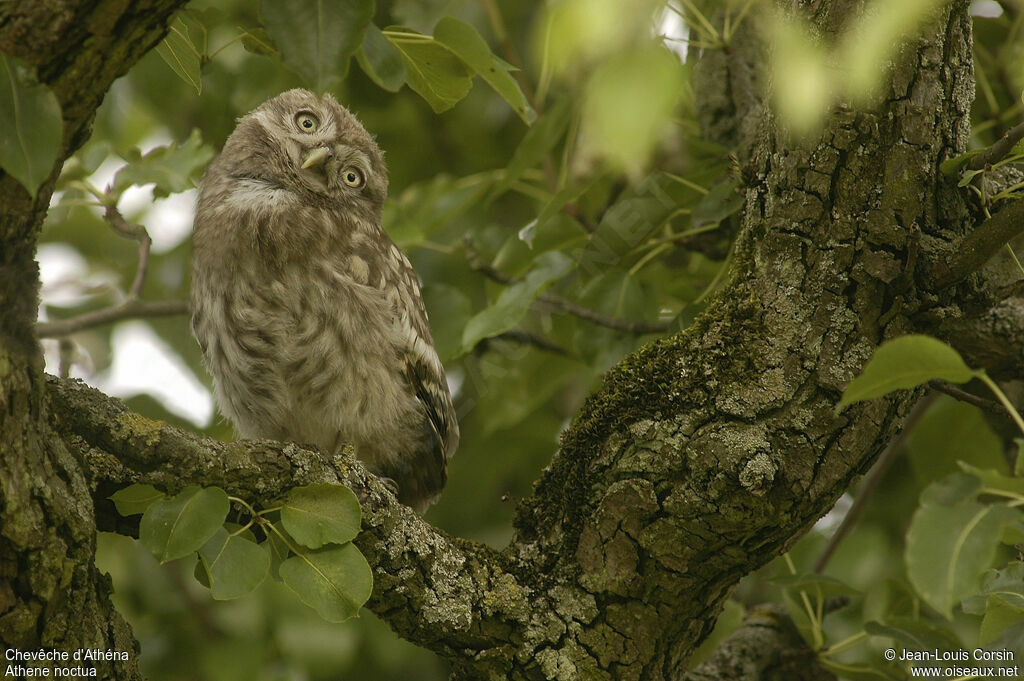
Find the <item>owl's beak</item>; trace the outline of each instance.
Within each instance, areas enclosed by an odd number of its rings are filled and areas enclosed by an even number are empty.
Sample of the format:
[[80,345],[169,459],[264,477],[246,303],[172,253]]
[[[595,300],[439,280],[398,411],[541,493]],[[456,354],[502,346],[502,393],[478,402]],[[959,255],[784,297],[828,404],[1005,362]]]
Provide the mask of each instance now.
[[314,149],[307,154],[301,165],[301,169],[307,169],[316,166],[322,166],[333,154],[332,150],[328,147],[322,146]]

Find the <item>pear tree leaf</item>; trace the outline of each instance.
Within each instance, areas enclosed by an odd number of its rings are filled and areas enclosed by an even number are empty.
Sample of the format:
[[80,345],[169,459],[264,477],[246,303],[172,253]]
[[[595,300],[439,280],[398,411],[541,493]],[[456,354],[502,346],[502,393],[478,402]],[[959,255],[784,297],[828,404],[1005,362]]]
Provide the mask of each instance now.
[[908,530],[905,557],[909,579],[917,592],[925,601],[946,618],[951,619],[953,606],[979,589],[982,574],[988,569],[995,556],[1003,526],[1017,519],[1020,512],[1002,505],[986,505],[969,500],[948,506],[924,502],[915,513]]
[[345,486],[320,483],[290,489],[284,500],[281,511],[281,520],[288,534],[299,543],[309,548],[316,549],[330,543],[343,544],[352,540],[359,533],[361,518],[361,509],[355,494]]
[[503,333],[518,324],[537,295],[550,283],[566,274],[573,266],[572,260],[566,255],[558,251],[550,251],[541,255],[536,259],[534,268],[520,281],[506,288],[500,295],[496,302],[478,313],[467,322],[462,339],[462,350],[468,353],[480,340]]
[[180,558],[200,549],[222,527],[230,506],[227,494],[217,487],[201,488],[191,485],[174,497],[159,500],[151,504],[144,513],[139,527],[139,540],[162,564]]
[[896,617],[887,619],[885,623],[874,621],[865,622],[864,628],[865,632],[873,636],[886,637],[903,644],[907,650],[950,650],[959,648],[961,644],[957,636],[944,627],[934,625],[923,619],[916,619],[908,617]]
[[349,60],[363,42],[364,34],[373,16],[375,5],[374,0],[348,0],[344,2],[327,2],[323,0],[260,0],[260,16],[267,32],[280,51],[284,64],[296,71],[310,87],[319,92],[330,89],[344,78],[348,72]]
[[537,165],[564,135],[572,116],[572,109],[570,99],[563,97],[546,110],[540,118],[528,130],[519,144],[505,169],[502,179],[495,187],[491,195],[492,199],[508,190],[522,175],[525,171]]
[[122,192],[130,186],[135,185],[155,184],[153,191],[154,197],[159,198],[185,191],[194,187],[203,170],[214,154],[213,149],[202,141],[198,129],[194,129],[185,142],[158,147],[135,159],[129,159],[129,163],[117,172],[113,181],[113,187],[116,192]]
[[527,102],[525,96],[516,81],[510,74],[505,63],[495,57],[488,45],[473,26],[454,17],[446,16],[440,20],[434,30],[434,39],[447,48],[487,82],[512,108],[521,119],[529,126],[536,118],[536,114]]
[[364,557],[352,543],[340,545],[294,555],[280,564],[279,573],[283,582],[298,595],[301,600],[314,609],[328,622],[339,622],[357,615],[360,608],[368,599],[372,591],[373,578],[371,569]]
[[860,592],[836,578],[824,575],[814,574],[799,574],[797,575],[786,575],[770,578],[768,581],[788,589],[818,593],[826,597],[842,595],[859,595]]
[[230,534],[222,525],[215,533],[198,551],[212,596],[215,600],[228,600],[240,597],[256,589],[264,580],[269,573],[271,559],[269,547],[265,544],[258,544],[243,536]]
[[718,223],[741,209],[744,202],[743,196],[736,192],[738,181],[732,178],[726,178],[712,187],[697,203],[692,210],[691,221],[691,229]]
[[958,156],[943,161],[940,165],[940,170],[945,176],[950,177],[954,175],[974,156],[980,153],[984,149],[972,149]]
[[133,484],[119,490],[110,496],[119,514],[123,516],[129,516],[144,513],[151,504],[166,497],[164,493],[147,484]]
[[383,33],[401,55],[406,67],[406,84],[428,102],[435,113],[440,113],[451,108],[468,94],[472,86],[471,73],[464,62],[449,50],[431,37],[403,27],[390,27]]
[[407,72],[401,52],[389,41],[375,24],[369,23],[360,51],[356,52],[357,61],[364,72],[380,87],[390,92],[397,92],[405,82],[407,76]]
[[249,52],[274,57],[280,57],[280,52],[270,35],[265,28],[259,27],[257,28],[243,29],[241,36],[241,42],[244,49]]
[[45,86],[36,82],[28,66],[16,58],[0,53],[0,131],[0,168],[19,181],[34,198],[41,184],[48,176],[58,156],[63,132],[63,124],[61,108],[56,96]]
[[[201,47],[196,45],[195,38],[188,24],[180,13],[173,21],[170,26],[166,37],[156,48],[157,53],[178,76],[195,90],[197,95],[202,94],[202,85],[201,72],[203,60],[203,52]],[[200,24],[196,30],[200,32],[205,31],[205,27]]]
[[878,348],[861,373],[847,387],[836,409],[840,411],[847,406],[859,401],[875,398],[897,390],[914,388],[932,380],[943,380],[953,383],[965,383],[979,374],[968,367],[956,350],[941,341],[928,336],[911,334],[886,342]]

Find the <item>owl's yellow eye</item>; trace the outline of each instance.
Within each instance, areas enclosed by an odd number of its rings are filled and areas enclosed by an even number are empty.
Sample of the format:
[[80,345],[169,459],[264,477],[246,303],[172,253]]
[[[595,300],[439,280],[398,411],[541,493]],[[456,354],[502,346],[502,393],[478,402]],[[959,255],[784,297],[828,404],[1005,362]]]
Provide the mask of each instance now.
[[300,130],[304,132],[314,132],[320,127],[320,121],[315,115],[306,111],[296,114],[295,119],[295,123]]
[[342,180],[347,186],[355,188],[361,188],[365,183],[365,178],[362,172],[357,167],[349,167],[344,169],[341,175]]

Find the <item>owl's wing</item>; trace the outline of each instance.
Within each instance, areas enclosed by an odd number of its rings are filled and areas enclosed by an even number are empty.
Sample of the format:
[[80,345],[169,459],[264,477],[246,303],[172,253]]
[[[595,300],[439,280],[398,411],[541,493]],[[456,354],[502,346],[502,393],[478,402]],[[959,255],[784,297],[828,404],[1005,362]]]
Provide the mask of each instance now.
[[452,455],[458,444],[459,430],[455,412],[443,367],[433,347],[426,319],[426,313],[417,290],[411,310],[401,315],[400,323],[405,343],[403,355],[403,372],[413,392],[421,403],[436,441],[441,464]]

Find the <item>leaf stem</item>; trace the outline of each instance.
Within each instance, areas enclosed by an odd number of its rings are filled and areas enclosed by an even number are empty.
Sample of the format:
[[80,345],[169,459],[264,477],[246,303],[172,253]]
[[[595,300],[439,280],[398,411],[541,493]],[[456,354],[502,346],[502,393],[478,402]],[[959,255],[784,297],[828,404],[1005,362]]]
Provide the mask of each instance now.
[[977,372],[976,376],[986,384],[1005,408],[1010,416],[1023,434],[1024,432],[1024,421],[1010,400],[994,381],[982,370]]

